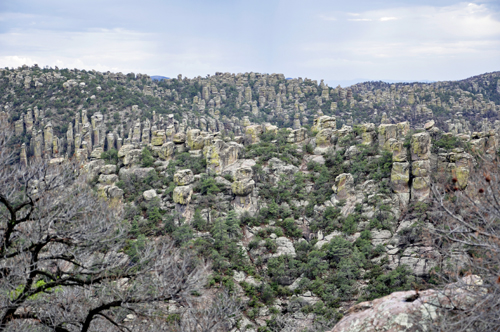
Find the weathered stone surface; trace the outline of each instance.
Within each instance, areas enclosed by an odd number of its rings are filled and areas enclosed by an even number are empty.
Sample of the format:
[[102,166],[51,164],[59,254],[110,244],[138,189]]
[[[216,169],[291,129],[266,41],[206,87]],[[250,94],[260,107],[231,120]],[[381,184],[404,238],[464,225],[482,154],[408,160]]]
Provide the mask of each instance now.
[[259,138],[262,133],[263,133],[262,126],[260,125],[250,125],[245,128],[245,132],[248,138],[249,137],[250,138],[252,143],[256,143],[259,142],[260,139]]
[[90,155],[90,158],[99,159],[101,158],[101,154],[104,152],[103,147],[97,147],[93,149]]
[[119,149],[118,154],[118,158],[122,158],[126,156],[131,150],[135,149],[134,145],[129,144],[125,144]]
[[124,193],[123,190],[118,187],[114,185],[112,185],[108,187],[107,192],[108,197],[112,199],[115,198],[122,198]]
[[430,176],[430,160],[417,160],[419,161],[414,161],[412,164],[412,175],[415,177],[425,177]]
[[331,129],[323,129],[319,131],[316,136],[316,144],[318,147],[322,147],[322,148],[331,146],[331,138],[333,134],[333,130]]
[[155,189],[149,189],[151,190],[144,191],[143,194],[143,198],[147,201],[149,201],[157,197],[157,194]]
[[224,170],[224,168],[236,162],[240,151],[243,147],[235,142],[226,143],[222,140],[218,139],[214,139],[210,144],[204,147],[204,155],[206,156],[207,164],[207,169],[219,174]]
[[100,168],[101,175],[102,174],[106,175],[115,174],[116,172],[116,165],[105,165]]
[[166,138],[165,131],[163,130],[155,130],[157,131],[153,131],[151,142],[152,145],[155,146],[161,146],[166,142]]
[[426,123],[425,122],[424,129],[426,130],[430,130],[434,127],[435,123],[435,122],[436,121],[432,120],[430,121]]
[[150,172],[154,171],[154,168],[150,167],[148,168],[129,168],[131,169],[124,168],[120,168],[119,172],[119,176],[120,180],[125,180],[132,177],[136,177],[139,179],[145,179],[148,175]]
[[189,186],[178,186],[174,189],[173,194],[173,199],[175,203],[183,205],[187,205],[190,203],[192,194],[193,194],[193,190],[191,185],[187,185]]
[[231,186],[232,191],[235,195],[240,196],[246,196],[252,193],[255,183],[252,179],[246,178],[248,179],[242,179],[234,181]]
[[185,186],[190,184],[194,182],[194,177],[193,172],[189,169],[185,169],[187,170],[183,170],[177,171],[174,175],[174,181],[177,186]]
[[170,142],[166,142],[168,143],[164,143],[158,150],[158,157],[163,160],[170,160],[172,157],[174,153],[174,143]]
[[412,161],[423,160],[428,160],[430,156],[431,148],[431,139],[429,133],[423,132],[412,135],[411,142],[411,155]]
[[407,162],[394,162],[392,167],[391,174],[391,181],[392,189],[397,193],[409,193],[409,185],[408,185],[410,177],[410,164]]
[[320,155],[327,152],[329,148],[333,147],[331,141],[334,134],[333,130],[329,128],[326,129],[321,129],[317,134],[315,138],[316,142],[316,147],[314,150],[314,154],[316,155]]
[[118,177],[116,174],[104,175],[106,174],[101,174],[98,179],[99,183],[106,184],[110,185],[118,181]]
[[285,237],[277,237],[276,240],[277,248],[276,253],[271,256],[276,257],[283,255],[288,255],[295,258],[296,254],[295,249],[291,240]]
[[251,178],[253,174],[253,171],[251,167],[247,166],[243,166],[236,169],[233,176],[233,180],[236,181],[240,180],[247,179]]
[[186,140],[186,135],[184,133],[180,132],[175,134],[174,133],[173,139],[172,139],[175,144],[181,144],[185,142]]
[[205,140],[204,136],[200,136],[200,130],[196,129],[192,129],[187,132],[187,144],[190,148],[192,150],[202,150],[204,146]]
[[385,149],[385,150],[389,150],[390,148],[389,144],[385,144],[391,139],[397,140],[398,137],[397,132],[397,126],[393,124],[381,124],[378,129],[378,135],[379,146]]
[[339,175],[335,178],[335,184],[332,188],[335,194],[336,193],[338,201],[339,200],[344,200],[348,198],[349,196],[353,194],[354,188],[354,179],[351,173],[344,173]]
[[313,130],[319,131],[323,129],[330,129],[335,130],[336,128],[336,118],[334,117],[327,116],[323,115],[318,117],[314,119],[314,123],[312,129]]
[[438,308],[464,308],[469,307],[476,301],[476,297],[483,296],[482,290],[479,286],[483,285],[482,279],[476,275],[470,275],[463,278],[460,282],[448,285],[442,292],[431,289],[418,292],[412,291],[396,292],[384,297],[370,301],[360,303],[351,307],[348,312],[334,327],[330,332],[397,332],[404,331],[413,332],[431,330],[430,324],[439,316]]
[[413,179],[411,191],[411,196],[413,200],[424,201],[422,200],[427,200],[430,196],[430,177],[417,177]]
[[293,130],[291,131],[288,137],[287,141],[292,144],[296,143],[300,143],[306,140],[307,136],[307,130],[304,128],[299,128],[301,129]]
[[137,149],[133,149],[129,151],[128,151],[126,155],[124,156],[122,160],[124,165],[126,166],[131,165],[136,165],[140,164],[140,158],[142,151],[143,150]]

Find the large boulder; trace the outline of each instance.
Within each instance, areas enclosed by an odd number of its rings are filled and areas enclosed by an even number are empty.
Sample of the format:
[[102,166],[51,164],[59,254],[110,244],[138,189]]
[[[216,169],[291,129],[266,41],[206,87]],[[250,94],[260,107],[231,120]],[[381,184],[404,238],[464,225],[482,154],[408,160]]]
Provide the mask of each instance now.
[[314,123],[312,129],[312,130],[319,131],[323,129],[331,129],[335,130],[336,128],[336,118],[332,116],[333,117],[323,115],[318,117],[314,119]]
[[304,128],[299,128],[301,129],[292,130],[289,135],[287,141],[287,142],[292,144],[296,143],[300,143],[306,140],[307,136],[307,130]]
[[237,161],[239,153],[244,147],[234,142],[225,143],[222,139],[214,139],[209,145],[205,145],[204,150],[204,154],[206,157],[207,165],[207,169],[216,173],[221,174],[224,169],[228,166],[233,164]]
[[255,183],[252,179],[240,179],[242,180],[237,180],[232,183],[231,187],[233,194],[237,195],[238,196],[246,196],[252,193]]
[[189,169],[185,169],[187,170],[183,170],[177,171],[174,175],[174,181],[177,186],[185,186],[190,184],[194,181],[194,177],[193,172]]
[[149,201],[157,197],[157,194],[155,189],[149,189],[151,190],[144,191],[143,194],[143,198],[147,201]]
[[166,141],[166,135],[164,130],[156,130],[152,132],[151,144],[154,146],[162,146]]
[[173,195],[173,199],[175,203],[183,205],[186,205],[190,203],[193,192],[192,186],[188,185],[189,186],[178,186],[174,188]]
[[260,136],[263,132],[262,126],[260,125],[250,125],[245,128],[245,134],[250,138],[252,143],[256,143],[260,140]]
[[463,308],[470,307],[474,302],[476,296],[482,296],[480,286],[483,282],[479,276],[471,275],[463,278],[460,284],[451,284],[442,291],[438,291],[431,289],[419,292],[411,291],[396,292],[384,297],[370,301],[362,302],[351,307],[348,312],[334,327],[330,332],[397,332],[404,331],[411,332],[431,330],[430,323],[438,317],[440,307],[449,308]]
[[337,196],[338,201],[339,200],[345,200],[354,193],[354,179],[351,173],[344,173],[339,175],[335,178],[335,183],[332,189]]

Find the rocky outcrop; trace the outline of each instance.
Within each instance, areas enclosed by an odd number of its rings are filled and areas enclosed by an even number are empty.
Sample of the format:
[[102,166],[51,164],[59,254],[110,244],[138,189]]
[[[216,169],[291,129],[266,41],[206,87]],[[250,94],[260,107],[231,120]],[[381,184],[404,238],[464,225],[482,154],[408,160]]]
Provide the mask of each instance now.
[[412,332],[429,330],[433,321],[439,314],[439,308],[468,307],[474,303],[476,297],[482,296],[480,286],[483,282],[478,276],[472,275],[464,278],[461,282],[447,286],[443,291],[427,290],[418,292],[414,291],[396,292],[381,298],[357,304],[350,308],[347,314],[330,332],[377,332],[381,331],[394,332],[406,331]]
[[431,140],[430,136],[428,132],[423,132],[412,135],[411,142],[412,173],[413,177],[411,192],[412,200],[421,201],[427,200],[430,196],[430,168]]
[[242,148],[242,146],[234,142],[227,143],[220,139],[215,138],[209,145],[204,146],[204,154],[206,158],[207,164],[207,169],[219,175],[226,167],[235,163]]
[[253,174],[253,171],[251,167],[241,167],[236,169],[233,176],[233,182],[231,186],[232,193],[236,196],[233,201],[233,205],[238,214],[246,211],[252,214],[255,212],[256,208],[256,203],[255,205],[256,198],[252,197],[253,190],[255,186],[255,182],[252,178]]

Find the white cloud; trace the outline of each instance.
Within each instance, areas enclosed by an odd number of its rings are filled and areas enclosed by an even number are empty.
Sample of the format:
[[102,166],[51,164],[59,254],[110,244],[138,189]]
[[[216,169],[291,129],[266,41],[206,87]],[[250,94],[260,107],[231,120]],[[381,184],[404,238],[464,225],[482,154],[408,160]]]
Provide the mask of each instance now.
[[386,21],[396,20],[399,18],[395,17],[381,17],[379,20],[383,22]]

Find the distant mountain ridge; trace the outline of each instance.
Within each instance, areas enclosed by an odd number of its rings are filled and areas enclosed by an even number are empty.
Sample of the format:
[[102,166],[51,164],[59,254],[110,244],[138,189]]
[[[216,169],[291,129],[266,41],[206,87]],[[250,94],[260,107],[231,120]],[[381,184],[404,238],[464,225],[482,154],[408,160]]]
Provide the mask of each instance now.
[[151,76],[151,79],[154,81],[160,81],[166,79],[171,79],[168,77],[157,75],[153,76]]

